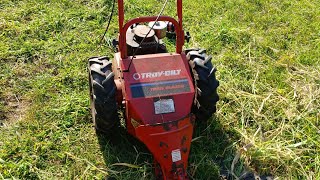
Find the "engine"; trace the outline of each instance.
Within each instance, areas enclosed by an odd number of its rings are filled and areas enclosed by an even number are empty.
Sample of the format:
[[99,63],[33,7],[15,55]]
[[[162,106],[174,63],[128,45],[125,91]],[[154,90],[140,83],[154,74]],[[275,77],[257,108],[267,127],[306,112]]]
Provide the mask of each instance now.
[[[150,24],[155,22],[151,22],[150,21],[149,26],[143,25],[136,25],[132,26],[127,30],[126,35],[127,52],[129,56],[136,55],[152,54],[161,53],[166,53],[167,51],[166,47],[163,41],[161,39],[164,37],[160,34],[164,31],[159,28],[161,24],[157,24],[153,25]],[[166,25],[165,23],[165,27],[164,32],[165,30],[166,32]],[[150,28],[153,27],[153,29]]]

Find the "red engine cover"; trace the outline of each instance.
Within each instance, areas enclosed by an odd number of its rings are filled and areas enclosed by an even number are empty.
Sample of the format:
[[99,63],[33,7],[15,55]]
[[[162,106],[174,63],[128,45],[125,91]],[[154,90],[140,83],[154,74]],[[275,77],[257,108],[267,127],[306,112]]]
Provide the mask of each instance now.
[[[184,54],[168,53],[163,54],[141,55],[133,59],[129,72],[123,72],[123,70],[127,70],[130,62],[130,57],[121,61],[118,53],[116,58],[118,65],[123,73],[123,95],[126,101],[127,121],[131,121],[131,118],[143,125],[149,125],[173,121],[186,117],[190,113],[194,95],[194,89],[188,63]],[[161,101],[173,101],[174,107],[174,111],[170,110],[160,114],[155,106],[159,100]]]

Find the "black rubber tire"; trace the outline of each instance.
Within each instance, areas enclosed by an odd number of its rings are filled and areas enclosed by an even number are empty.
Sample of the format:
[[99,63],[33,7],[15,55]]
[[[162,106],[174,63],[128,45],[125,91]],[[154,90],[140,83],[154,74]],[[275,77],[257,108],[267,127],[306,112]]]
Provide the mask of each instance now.
[[208,56],[205,49],[186,49],[185,52],[189,61],[190,66],[193,77],[194,83],[196,88],[195,102],[192,108],[192,111],[195,115],[197,120],[204,121],[210,118],[212,114],[216,112],[216,104],[219,99],[219,97],[217,93],[217,89],[219,85],[219,81],[217,80],[215,75],[216,69],[212,64],[211,60],[213,56]]
[[88,66],[89,77],[90,95],[90,102],[92,118],[94,124],[97,132],[108,134],[112,132],[119,124],[119,119],[117,111],[116,94],[116,86],[114,80],[114,74],[112,71],[112,64],[109,60],[109,58],[104,56],[105,57],[93,57],[89,59]]

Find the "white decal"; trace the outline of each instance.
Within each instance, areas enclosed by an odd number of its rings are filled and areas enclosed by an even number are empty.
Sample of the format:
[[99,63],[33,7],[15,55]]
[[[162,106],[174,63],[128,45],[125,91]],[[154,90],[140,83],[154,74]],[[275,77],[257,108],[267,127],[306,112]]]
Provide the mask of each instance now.
[[134,73],[133,75],[133,79],[138,80],[143,79],[154,78],[158,78],[164,76],[179,76],[181,72],[181,69],[177,69],[179,70],[171,70],[155,72],[139,73]]
[[171,154],[172,156],[172,162],[176,162],[181,160],[181,154],[180,149],[175,149],[177,150],[173,150]]
[[139,80],[141,77],[139,73],[135,73],[134,75],[133,73],[133,77],[135,80]]
[[154,101],[155,114],[162,114],[175,112],[174,102],[173,99],[161,99],[159,100],[155,102]]

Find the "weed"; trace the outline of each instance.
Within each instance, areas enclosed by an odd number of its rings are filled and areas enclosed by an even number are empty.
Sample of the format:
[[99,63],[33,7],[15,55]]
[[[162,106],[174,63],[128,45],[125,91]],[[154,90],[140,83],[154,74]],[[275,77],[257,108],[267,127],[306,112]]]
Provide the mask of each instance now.
[[[206,48],[213,57],[213,62],[218,68],[219,89],[220,99],[216,115],[206,123],[198,124],[191,150],[188,173],[195,179],[211,179],[226,171],[236,178],[249,171],[253,171],[262,174],[270,174],[281,179],[320,179],[320,163],[319,125],[320,113],[320,65],[320,1],[295,1],[289,0],[257,1],[210,1],[200,0],[196,1],[184,0],[184,27],[192,34],[192,40],[186,47],[198,46]],[[86,58],[97,55],[113,56],[108,44],[103,44],[99,49],[99,39],[103,33],[111,6],[111,1],[104,0],[88,1],[79,0],[71,1],[14,1],[2,0],[0,4],[0,168],[0,178],[43,179],[61,178],[72,179],[100,179],[106,176],[122,179],[149,179],[153,177],[152,158],[146,148],[121,132],[117,136],[118,143],[114,144],[105,140],[104,136],[96,135],[90,121]],[[157,14],[160,10],[159,2],[155,0],[145,1],[131,0],[125,2],[126,19],[144,15]],[[106,37],[117,37],[117,11]],[[164,14],[175,16],[175,2],[171,0]],[[169,50],[174,50],[174,45],[168,41]],[[21,121],[13,121],[20,112]],[[22,106],[12,104],[17,98]]]

